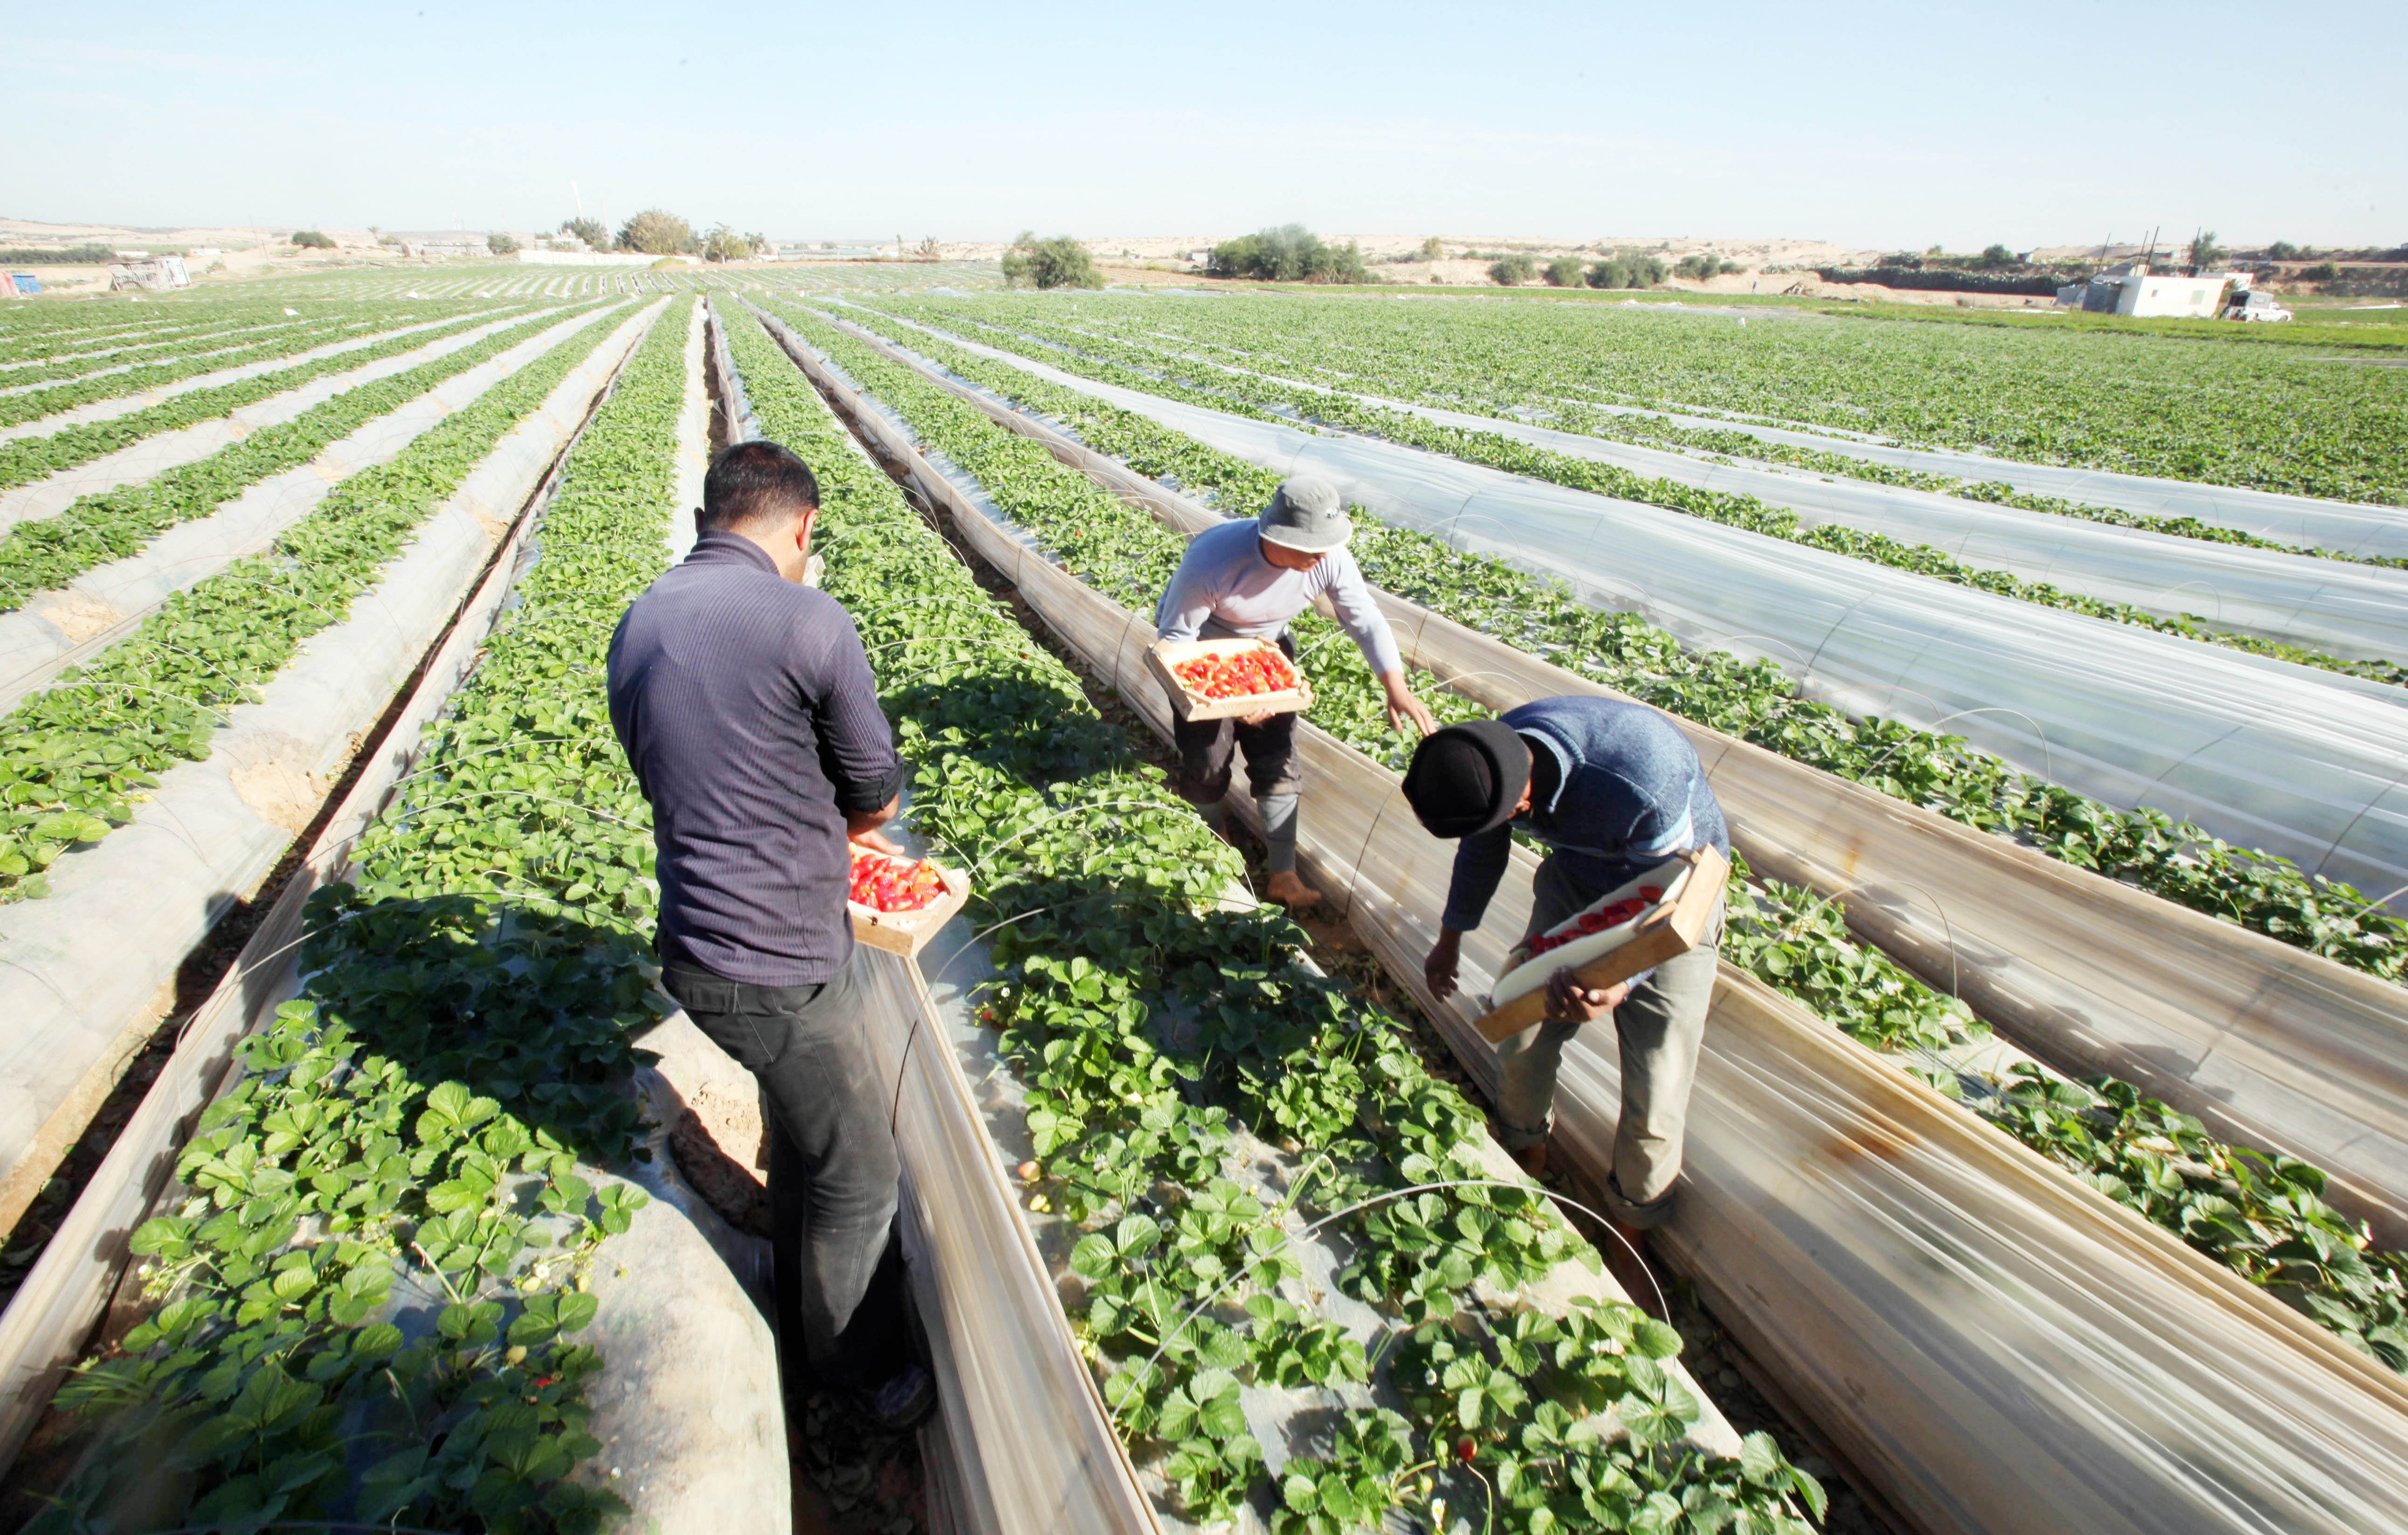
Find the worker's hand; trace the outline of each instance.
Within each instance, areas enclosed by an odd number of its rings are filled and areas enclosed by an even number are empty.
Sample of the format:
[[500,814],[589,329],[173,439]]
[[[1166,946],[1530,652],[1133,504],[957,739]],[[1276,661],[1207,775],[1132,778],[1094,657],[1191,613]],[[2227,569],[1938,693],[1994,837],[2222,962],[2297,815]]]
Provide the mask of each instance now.
[[1386,709],[1391,728],[1401,733],[1410,720],[1421,736],[1427,737],[1438,728],[1437,723],[1427,708],[1411,690],[1403,671],[1390,671],[1379,675],[1386,698]]
[[1585,1023],[1610,1014],[1629,993],[1629,982],[1621,982],[1601,989],[1582,986],[1570,966],[1558,966],[1549,976],[1544,989],[1546,1020],[1553,1022]]
[[866,848],[895,856],[906,855],[903,849],[877,830],[893,821],[899,812],[899,793],[878,811],[864,812],[847,812],[847,839]]
[[1441,927],[1440,936],[1425,961],[1424,973],[1426,983],[1434,997],[1442,1000],[1455,992],[1459,963],[1460,933],[1455,929]]
[[1249,727],[1261,725],[1275,715],[1276,710],[1267,709],[1253,711],[1240,717],[1240,723]]

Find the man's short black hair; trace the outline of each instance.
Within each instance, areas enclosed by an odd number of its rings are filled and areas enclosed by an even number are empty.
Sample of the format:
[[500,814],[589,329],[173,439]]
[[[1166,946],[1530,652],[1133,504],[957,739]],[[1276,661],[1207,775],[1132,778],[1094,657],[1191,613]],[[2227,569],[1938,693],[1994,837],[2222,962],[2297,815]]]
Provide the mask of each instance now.
[[819,506],[819,488],[810,467],[793,451],[774,441],[756,439],[730,445],[718,455],[706,475],[700,526],[706,531],[721,531],[775,524],[788,524]]

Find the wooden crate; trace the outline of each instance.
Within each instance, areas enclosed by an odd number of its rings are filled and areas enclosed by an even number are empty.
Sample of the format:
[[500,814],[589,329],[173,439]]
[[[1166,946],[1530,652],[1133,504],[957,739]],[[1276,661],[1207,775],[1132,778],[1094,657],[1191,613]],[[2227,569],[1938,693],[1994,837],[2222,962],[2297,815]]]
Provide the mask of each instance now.
[[[1572,972],[1584,988],[1598,989],[1619,983],[1693,949],[1702,937],[1729,876],[1729,862],[1716,850],[1709,846],[1687,854],[1693,867],[1680,892],[1640,918],[1637,930],[1627,941]],[[1544,1021],[1545,991],[1542,985],[1487,1013],[1476,1025],[1482,1036],[1493,1042],[1500,1041]]]
[[1292,660],[1287,663],[1299,678],[1297,689],[1226,699],[1207,699],[1190,691],[1171,667],[1199,656],[1237,654],[1262,648],[1285,655],[1272,640],[1259,638],[1232,638],[1228,639],[1161,640],[1145,653],[1148,667],[1166,687],[1175,712],[1183,721],[1204,721],[1240,717],[1259,711],[1300,712],[1310,708],[1314,696]]
[[[972,887],[967,874],[939,865],[937,868],[944,886],[943,893],[924,909],[907,912],[884,912],[848,899],[847,905],[857,942],[907,957],[913,957],[966,904]],[[888,861],[907,866],[918,860],[889,857]]]

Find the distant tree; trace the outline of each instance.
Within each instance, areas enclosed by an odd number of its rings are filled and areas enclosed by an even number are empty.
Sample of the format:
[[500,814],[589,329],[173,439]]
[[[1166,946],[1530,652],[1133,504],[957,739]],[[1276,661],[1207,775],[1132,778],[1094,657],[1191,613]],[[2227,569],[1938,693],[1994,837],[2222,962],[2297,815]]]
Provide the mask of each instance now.
[[926,261],[936,261],[941,258],[941,246],[937,237],[932,235],[925,237],[915,250],[914,253],[919,259]]
[[1439,237],[1432,236],[1426,238],[1420,249],[1420,259],[1432,263],[1444,259],[1444,247]]
[[1978,265],[1986,269],[1998,269],[2020,265],[2015,253],[2003,244],[1994,243],[1983,251],[1978,260]]
[[1549,285],[1559,287],[1578,287],[1584,285],[1585,279],[1585,264],[1576,257],[1558,257],[1549,263],[1542,273]]
[[1589,286],[1604,289],[1640,289],[1655,287],[1663,282],[1669,274],[1668,266],[1657,255],[1630,252],[1619,252],[1592,266],[1588,279]]
[[650,208],[633,215],[622,226],[616,237],[616,248],[624,251],[662,256],[696,253],[700,246],[690,224],[684,220],[659,208]]
[[1538,274],[1538,265],[1534,257],[1526,252],[1512,252],[1491,264],[1488,273],[1492,280],[1499,285],[1513,286],[1532,280]]
[[1739,270],[1737,263],[1727,263],[1712,252],[1702,252],[1682,258],[1675,268],[1675,274],[1683,278],[1702,280],[1710,280],[1726,270]]
[[723,222],[714,227],[702,238],[701,252],[707,261],[717,263],[748,259],[756,251],[752,237],[738,234]]
[[1024,231],[1002,257],[1002,274],[1007,287],[1017,287],[1026,283],[1039,289],[1073,288],[1096,289],[1104,284],[1087,247],[1066,234],[1039,241],[1031,231]]
[[1944,254],[1943,247],[1936,242],[1925,251],[1924,255],[1928,258],[1938,258]]
[[1358,242],[1351,241],[1342,247],[1327,243],[1299,223],[1289,223],[1212,246],[1207,266],[1208,275],[1223,278],[1249,278],[1261,280],[1360,283],[1369,280]]
[[562,221],[557,231],[580,240],[591,249],[598,251],[607,249],[610,243],[609,232],[599,220],[585,215]]
[[337,242],[322,232],[314,230],[297,230],[291,237],[291,245],[299,248],[333,250],[337,248]]
[[2202,271],[2228,253],[2215,243],[2216,236],[2214,231],[2201,230],[2188,245],[2188,265]]
[[494,233],[489,235],[487,243],[490,251],[495,256],[506,256],[517,253],[521,248],[520,244],[511,235],[505,233]]
[[2286,241],[2278,240],[2272,243],[2266,250],[2267,259],[2278,262],[2295,261],[2300,257],[2301,251],[2299,247]]
[[2333,261],[2327,260],[2303,269],[2299,275],[2308,281],[2324,282],[2336,280],[2340,275],[2339,269]]

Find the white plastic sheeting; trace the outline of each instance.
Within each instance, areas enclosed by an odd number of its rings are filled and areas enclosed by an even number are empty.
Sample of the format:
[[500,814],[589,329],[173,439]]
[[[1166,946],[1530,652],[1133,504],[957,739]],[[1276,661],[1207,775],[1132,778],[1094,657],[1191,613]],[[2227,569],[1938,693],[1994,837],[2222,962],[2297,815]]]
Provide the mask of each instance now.
[[676,500],[669,516],[666,537],[671,561],[681,561],[698,538],[694,514],[702,502],[703,482],[709,467],[711,405],[706,379],[708,321],[704,305],[695,305],[693,310],[685,351],[685,398],[677,427]]
[[[524,321],[525,314],[512,314],[346,372],[328,375],[215,419],[146,438],[115,452],[0,494],[0,529],[54,515],[83,496],[150,480],[166,471],[206,457],[264,427],[290,421],[337,394],[414,367],[471,346],[494,333]],[[382,338],[452,323],[441,320],[389,333]]]
[[1850,714],[1876,714],[1957,735],[2038,775],[2120,808],[2148,804],[2244,847],[2259,847],[2380,896],[2408,888],[2408,710],[2394,688],[2048,609],[1702,522],[1660,509],[1587,494],[1360,437],[1313,434],[1097,383],[973,342],[965,346],[1179,429],[1211,446],[1283,473],[1314,472],[1380,516],[1566,581],[1586,601],[1641,613],[1691,645],[1769,658]]
[[2197,614],[2216,624],[2354,659],[2408,658],[2408,571],[2164,535],[1858,480],[1834,479],[1642,447],[1515,421],[1354,395],[1354,398],[1454,426],[1502,435],[1541,448],[1716,492],[1749,495],[1796,511],[1809,527],[1827,522],[1938,548],[1969,563],[2162,615]]
[[[2408,1528],[2408,1384],[1737,971],[1725,967],[1693,1099],[1683,1206],[1658,1241],[1698,1277],[1762,1363],[1890,1503],[1925,1529],[2010,1532]],[[1303,850],[1312,872],[1350,901],[1349,918],[1485,1083],[1494,1084],[1494,1054],[1471,1028],[1476,1001],[1435,1002],[1418,983],[1455,851],[1420,831],[1386,770],[1308,725]],[[941,496],[966,537],[1011,578],[1038,615],[1141,711],[1158,692],[1141,662],[1151,627],[1042,560],[958,496]],[[1618,1095],[1611,1037],[1590,1029],[1566,1053],[1557,1140],[1591,1181],[1607,1170]],[[1487,925],[1466,940],[1464,990],[1476,997],[1498,973],[1528,910],[1533,859],[1519,852]]]
[[1663,417],[1683,425],[1742,432],[1770,441],[1836,453],[1922,473],[2007,483],[2019,491],[2158,517],[2186,517],[2288,543],[2366,556],[2408,556],[2408,509],[2075,466],[2032,464],[1970,452],[1918,448],[1742,421],[1686,416],[1582,400],[1588,408],[1616,413]]
[[[142,409],[184,394],[236,382],[318,360],[376,346],[394,333],[389,331],[369,334],[292,354],[179,379],[139,393],[109,398],[35,419],[0,430],[0,442],[26,437],[45,436],[63,427],[112,419]],[[409,331],[428,329],[452,322],[448,319],[401,327]]]
[[322,632],[250,704],[232,707],[207,759],[168,769],[128,824],[92,848],[64,855],[50,870],[51,895],[0,910],[0,1211],[21,1211],[108,1092],[125,1058],[156,1024],[148,1005],[231,902],[248,896],[317,812],[336,774],[441,633],[507,528],[487,509],[515,517],[655,311],[650,308],[625,322],[476,468],[340,624]]
[[[346,477],[393,460],[419,437],[521,367],[614,311],[606,309],[564,322],[357,428],[302,465],[254,483],[208,517],[167,527],[136,554],[90,569],[60,588],[34,595],[18,610],[0,615],[0,710],[48,684],[64,667],[85,661],[122,639],[166,598],[197,583],[240,557],[258,552],[322,502]],[[490,521],[505,510],[480,501],[473,509]]]
[[[586,1341],[604,1349],[606,1368],[593,1387],[593,1429],[606,1452],[576,1474],[609,1484],[634,1506],[634,1528],[673,1530],[707,1528],[732,1535],[787,1535],[791,1526],[786,1450],[774,1346],[758,1303],[767,1281],[760,1245],[729,1230],[679,1178],[665,1141],[680,1102],[735,1069],[677,1014],[649,1032],[641,1042],[663,1058],[638,1077],[654,1122],[652,1161],[634,1177],[652,1197],[627,1234],[610,1241],[594,1276],[601,1311]],[[298,991],[294,949],[308,896],[348,872],[351,852],[413,763],[425,727],[475,665],[489,627],[509,589],[528,527],[521,522],[349,794],[222,984],[203,1007],[0,1322],[0,1472],[48,1404],[63,1369],[78,1356],[127,1255],[125,1241],[169,1184],[176,1152],[196,1112],[226,1085],[235,1044]],[[600,1169],[581,1169],[597,1187],[620,1180]]]

